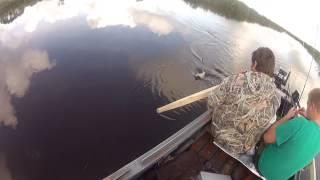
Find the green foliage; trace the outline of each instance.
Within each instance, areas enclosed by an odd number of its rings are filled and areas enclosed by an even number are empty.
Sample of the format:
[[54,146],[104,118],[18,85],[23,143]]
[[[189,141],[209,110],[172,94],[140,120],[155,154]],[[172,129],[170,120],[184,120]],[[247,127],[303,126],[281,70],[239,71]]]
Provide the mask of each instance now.
[[30,6],[34,4],[40,0],[5,0],[1,2],[0,3],[0,23],[4,24],[8,24],[10,23],[19,16],[22,15],[26,6]]

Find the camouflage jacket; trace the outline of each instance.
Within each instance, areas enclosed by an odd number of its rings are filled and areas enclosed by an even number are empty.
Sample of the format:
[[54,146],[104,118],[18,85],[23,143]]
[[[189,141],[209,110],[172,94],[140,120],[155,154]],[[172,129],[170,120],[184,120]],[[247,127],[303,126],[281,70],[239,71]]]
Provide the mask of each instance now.
[[249,72],[242,73],[228,77],[215,89],[211,92],[208,98],[208,108],[212,108],[213,112],[212,117],[212,130],[216,142],[232,154],[236,156],[247,152],[254,147],[259,140],[262,134],[269,126],[271,121],[275,116],[280,103],[280,98],[277,94],[276,87],[272,78],[262,73],[249,71]]

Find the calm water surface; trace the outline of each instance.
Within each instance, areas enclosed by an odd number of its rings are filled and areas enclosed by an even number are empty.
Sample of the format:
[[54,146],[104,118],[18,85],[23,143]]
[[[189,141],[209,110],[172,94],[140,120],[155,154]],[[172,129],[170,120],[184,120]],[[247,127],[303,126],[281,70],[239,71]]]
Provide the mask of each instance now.
[[[167,113],[168,118],[156,115],[155,108],[218,83],[226,76],[249,69],[251,52],[260,46],[268,46],[275,52],[278,67],[293,72],[289,84],[292,90],[297,89],[301,92],[311,61],[311,56],[301,44],[286,34],[258,24],[240,21],[197,5],[197,1],[164,0],[131,1],[127,0],[111,1],[86,0],[80,1],[74,0],[56,1],[37,1],[24,9],[20,16],[9,22],[0,24],[0,124],[0,180],[85,179],[101,179],[150,149],[181,128],[200,114],[205,111],[205,103],[201,102]],[[313,63],[306,91],[314,87],[319,87],[319,64]],[[195,80],[193,74],[203,70],[210,74],[205,80]],[[307,92],[302,99],[304,105]]]

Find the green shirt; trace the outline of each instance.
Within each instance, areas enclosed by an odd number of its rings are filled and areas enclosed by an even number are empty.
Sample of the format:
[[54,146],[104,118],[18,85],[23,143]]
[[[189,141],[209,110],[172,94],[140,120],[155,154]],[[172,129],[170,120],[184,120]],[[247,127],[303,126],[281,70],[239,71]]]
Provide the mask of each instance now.
[[320,150],[320,127],[314,122],[306,119],[302,117],[298,117],[280,125],[276,129],[276,142],[267,146],[262,153],[260,157],[258,165],[261,174],[269,180],[283,180],[287,179],[292,176],[300,170],[310,163]]

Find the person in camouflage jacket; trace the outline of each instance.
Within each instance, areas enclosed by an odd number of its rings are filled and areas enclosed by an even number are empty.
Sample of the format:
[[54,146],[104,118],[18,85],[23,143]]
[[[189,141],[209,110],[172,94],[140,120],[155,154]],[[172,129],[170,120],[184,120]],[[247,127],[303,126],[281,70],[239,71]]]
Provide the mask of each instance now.
[[235,156],[245,153],[254,148],[263,133],[271,124],[272,119],[275,118],[277,109],[280,105],[280,100],[273,78],[275,64],[275,60],[273,52],[269,48],[261,47],[252,53],[252,60],[251,71],[246,72],[230,76],[224,79],[217,89],[212,90],[208,98],[208,108],[212,108],[212,132],[214,137],[214,141]]

